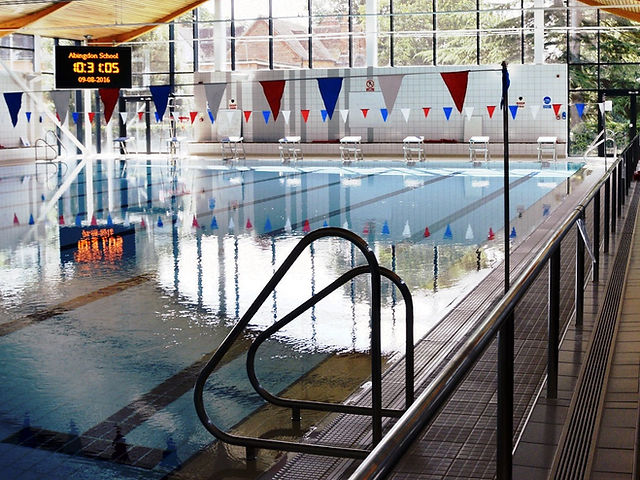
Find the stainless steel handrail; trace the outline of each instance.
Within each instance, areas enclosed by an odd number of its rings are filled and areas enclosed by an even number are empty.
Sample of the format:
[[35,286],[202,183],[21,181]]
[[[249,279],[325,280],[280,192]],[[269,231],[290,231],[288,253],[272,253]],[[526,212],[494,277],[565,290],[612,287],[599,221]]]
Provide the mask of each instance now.
[[[447,365],[426,388],[406,412],[396,423],[350,477],[349,480],[376,480],[385,478],[391,471],[393,467],[426,426],[434,419],[437,413],[462,381],[504,324],[511,316],[515,307],[558,249],[562,240],[571,230],[579,219],[584,217],[586,206],[595,198],[599,205],[600,192],[603,186],[608,187],[610,178],[615,182],[622,173],[622,162],[626,163],[627,172],[631,171],[630,162],[635,167],[638,161],[638,137],[636,137],[626,149],[635,152],[635,157],[630,159],[624,154],[607,170],[605,174],[589,192],[556,231],[543,248],[534,258],[529,266],[513,283],[511,287],[500,301],[476,328],[473,333]],[[608,225],[605,225],[605,231],[608,236]],[[627,185],[630,180],[627,173]],[[613,204],[611,210],[617,210]],[[618,202],[622,201],[619,195]]]

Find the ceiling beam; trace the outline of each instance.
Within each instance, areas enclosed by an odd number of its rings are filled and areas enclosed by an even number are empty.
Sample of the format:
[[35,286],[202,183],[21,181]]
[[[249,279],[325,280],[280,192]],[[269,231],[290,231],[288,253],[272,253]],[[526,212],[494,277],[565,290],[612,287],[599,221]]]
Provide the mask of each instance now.
[[104,44],[108,43],[119,44],[132,40],[162,25],[170,22],[176,18],[194,9],[208,0],[197,0],[167,15],[156,20],[148,25],[116,35],[97,38],[90,40],[89,44]]
[[42,9],[23,16],[2,22],[0,22],[0,37],[10,34],[35,22],[65,7],[70,4],[72,0],[62,1],[56,2]]
[[594,0],[579,0],[583,3],[592,6],[598,7],[603,10],[613,14],[633,21],[640,22],[640,13],[629,9],[612,7],[608,8],[606,3],[600,1]]

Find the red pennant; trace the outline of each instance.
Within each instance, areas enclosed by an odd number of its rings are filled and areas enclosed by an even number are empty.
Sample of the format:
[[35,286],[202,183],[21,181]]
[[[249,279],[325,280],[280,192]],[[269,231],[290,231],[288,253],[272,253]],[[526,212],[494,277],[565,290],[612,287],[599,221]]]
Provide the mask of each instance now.
[[423,107],[424,117],[427,118],[429,114],[431,107]]
[[141,224],[140,222],[141,228],[145,229],[146,227],[146,223],[144,219],[144,216],[141,220]]
[[301,110],[301,113],[305,123],[307,123],[310,111],[311,110]]
[[199,228],[199,222],[198,222],[196,217],[194,214],[192,222],[192,227],[197,228]]
[[197,111],[191,111],[190,114],[191,123],[192,125],[197,117],[198,113]]
[[368,113],[369,109],[364,108],[366,109],[361,109],[361,111],[363,115],[364,118],[366,118]]
[[139,112],[138,113],[138,119],[141,120],[142,120],[144,113],[143,111]]
[[562,106],[562,104],[553,104],[553,109],[556,116],[559,115],[559,111]]
[[490,118],[492,118],[495,111],[496,107],[495,105],[489,105],[486,107]]
[[90,123],[93,123],[96,113],[94,112],[88,112],[88,116]]
[[106,88],[100,89],[98,91],[104,107],[104,112],[105,124],[108,124],[114,109],[119,97],[120,88]]
[[20,224],[17,216],[16,213],[14,213],[13,222],[14,225],[18,225]]
[[462,113],[463,106],[466,95],[469,71],[462,71],[460,72],[441,72],[441,76],[445,83],[459,112]]
[[426,238],[428,238],[430,236],[430,232],[428,228],[428,227],[429,226],[425,227],[424,236]]
[[97,226],[97,220],[95,216],[96,215],[92,215],[91,222],[91,226]]
[[251,224],[250,219],[247,219],[246,225],[246,229],[248,229],[248,230],[252,228],[252,222]]
[[64,216],[61,214],[59,217],[59,225],[65,225]]
[[61,123],[61,120],[59,115],[56,111],[56,117],[59,123],[60,121]]
[[303,232],[307,233],[310,232],[310,224],[308,220],[305,220],[303,226]]
[[251,115],[252,111],[243,111],[244,117],[245,118],[245,122],[248,122]]
[[490,227],[487,239],[489,240],[493,240],[495,239],[495,235],[491,227]]
[[369,235],[369,225],[368,223],[366,224],[365,225],[363,229],[363,234],[367,235],[368,233]]
[[277,80],[273,81],[259,81],[262,87],[266,98],[269,105],[275,121],[276,121],[279,113],[280,112],[281,100],[285,86],[285,80]]

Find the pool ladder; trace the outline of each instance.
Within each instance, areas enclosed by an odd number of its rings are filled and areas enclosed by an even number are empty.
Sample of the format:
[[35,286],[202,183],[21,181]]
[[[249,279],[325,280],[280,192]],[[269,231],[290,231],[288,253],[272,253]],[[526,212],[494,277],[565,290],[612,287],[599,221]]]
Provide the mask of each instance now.
[[[55,175],[60,171],[63,177],[67,169],[67,164],[58,159],[58,145],[62,150],[67,151],[61,140],[53,130],[47,130],[43,138],[38,138],[35,143],[34,154],[35,154],[36,180],[39,181],[39,167],[44,166],[45,171],[44,176],[43,183],[50,178]],[[49,176],[49,167],[53,166],[53,173]],[[53,137],[53,141],[49,142],[49,137]],[[39,156],[39,151],[42,151],[42,156]]]
[[[307,246],[320,238],[335,237],[347,240],[363,253],[368,264],[352,268],[258,335],[250,345],[247,355],[247,375],[255,391],[267,401],[277,406],[292,409],[293,430],[299,431],[301,409],[367,416],[372,420],[372,448],[382,440],[382,417],[399,418],[414,401],[414,366],[413,307],[411,295],[407,286],[394,272],[379,265],[373,252],[362,238],[349,230],[333,227],[327,227],[313,231],[302,238],[285,260],[200,372],[194,387],[194,401],[197,414],[204,427],[215,437],[229,444],[246,447],[247,460],[254,460],[258,448],[331,456],[362,459],[370,453],[370,449],[320,444],[314,444],[236,435],[228,433],[213,423],[206,410],[203,395],[205,384],[210,375],[216,370],[224,356],[230,349],[251,320]],[[371,406],[341,404],[284,398],[273,394],[261,386],[255,371],[256,352],[263,342],[333,292],[358,276],[366,274],[370,276],[371,296],[371,346]],[[381,277],[387,278],[401,291],[405,306],[405,404],[404,409],[382,408],[381,304]]]

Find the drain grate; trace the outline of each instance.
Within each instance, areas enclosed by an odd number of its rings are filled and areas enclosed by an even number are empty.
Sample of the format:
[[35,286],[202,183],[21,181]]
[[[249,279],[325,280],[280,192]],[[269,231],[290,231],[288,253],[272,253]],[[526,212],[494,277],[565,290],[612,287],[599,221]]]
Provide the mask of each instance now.
[[594,331],[592,344],[587,357],[579,386],[568,421],[568,428],[556,456],[555,469],[549,478],[566,479],[585,478],[592,438],[598,416],[598,412],[608,360],[611,349],[620,300],[624,287],[627,260],[630,252],[640,189],[635,189],[621,236],[610,279],[606,292],[601,313]]

